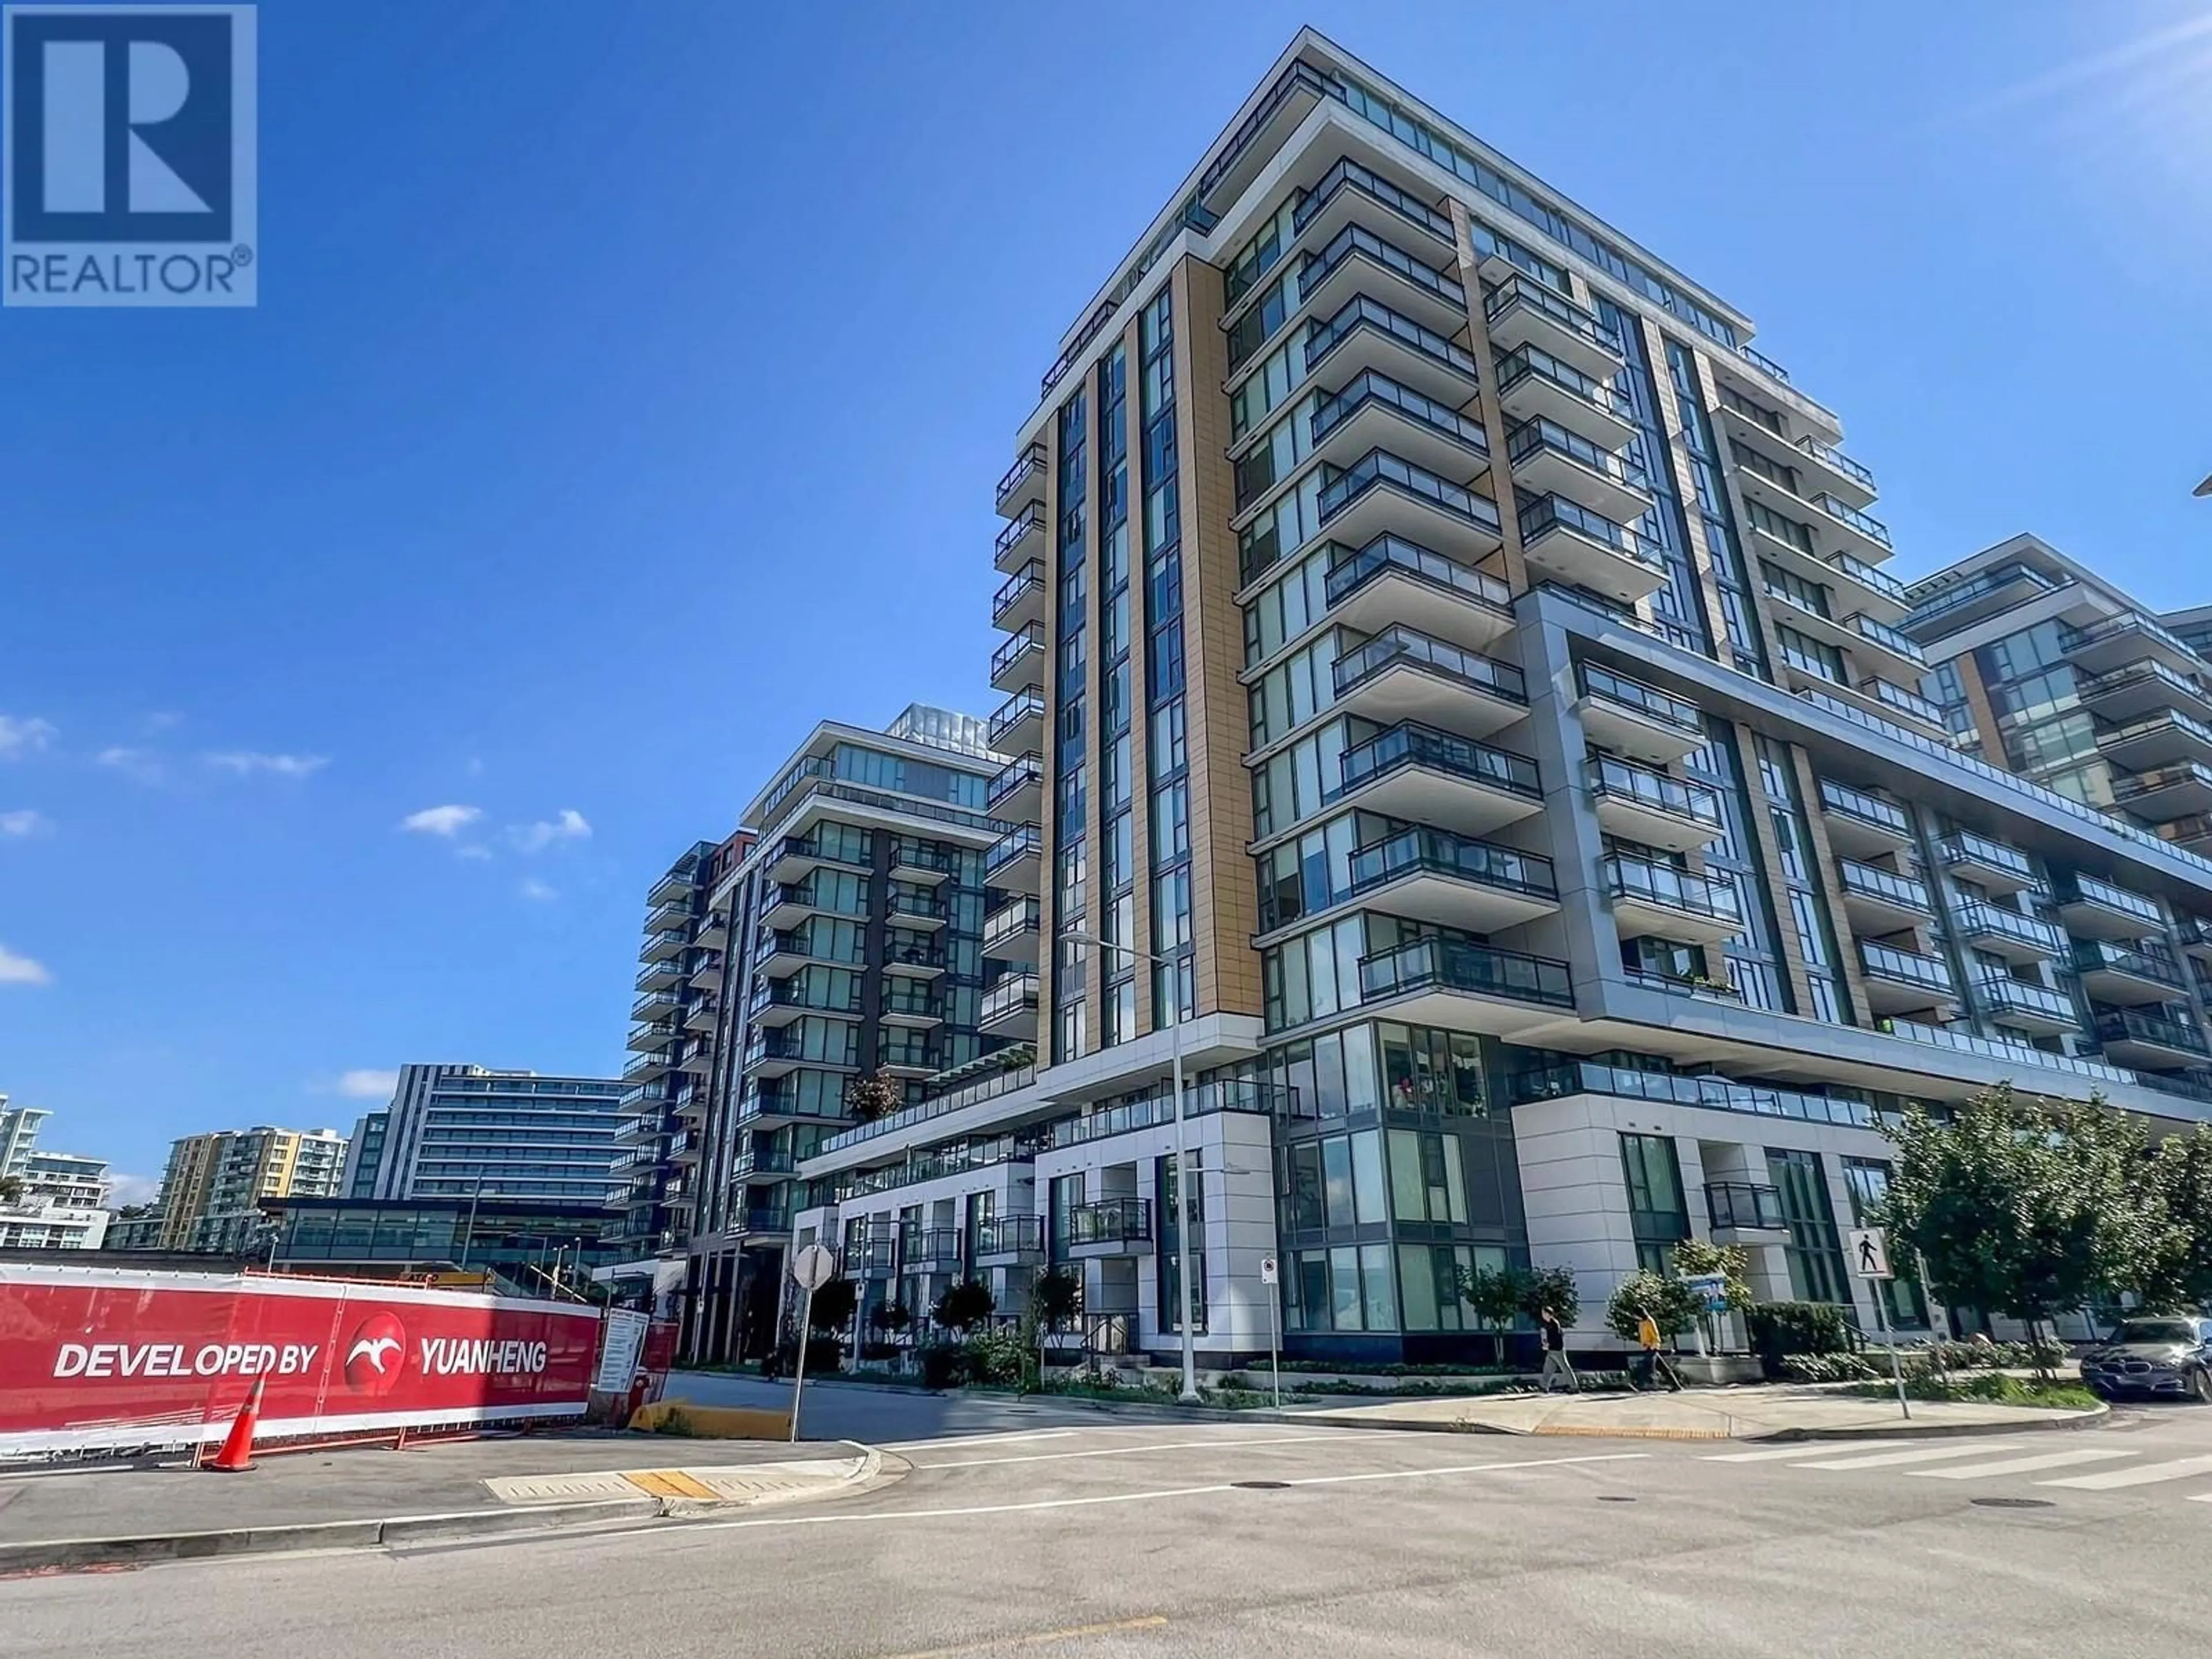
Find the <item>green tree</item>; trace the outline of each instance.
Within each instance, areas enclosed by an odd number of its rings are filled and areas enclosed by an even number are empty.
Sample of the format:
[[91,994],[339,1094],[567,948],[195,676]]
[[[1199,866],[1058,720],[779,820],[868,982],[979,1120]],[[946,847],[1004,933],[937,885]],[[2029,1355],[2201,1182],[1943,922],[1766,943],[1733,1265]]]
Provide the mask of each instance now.
[[1562,1325],[1573,1325],[1580,1310],[1579,1289],[1574,1271],[1565,1267],[1549,1267],[1528,1269],[1522,1281],[1519,1310],[1534,1322],[1546,1308],[1552,1310]]
[[879,1304],[870,1314],[869,1323],[879,1334],[887,1337],[903,1331],[911,1324],[911,1312],[902,1303],[892,1301]]
[[[1693,1237],[1680,1241],[1674,1249],[1674,1266],[1677,1274],[1685,1277],[1719,1276],[1723,1282],[1723,1299],[1729,1311],[1744,1312],[1755,1304],[1748,1283],[1749,1250],[1742,1245],[1717,1245],[1706,1240]],[[1702,1297],[1692,1297],[1693,1319],[1712,1348],[1720,1347],[1715,1317]]]
[[1891,1134],[1899,1150],[1894,1176],[1875,1218],[1893,1231],[1896,1250],[1917,1249],[1947,1300],[2022,1320],[2033,1340],[2052,1316],[2148,1282],[2168,1255],[2164,1205],[2153,1200],[2145,1174],[2148,1155],[2141,1124],[2094,1097],[2085,1106],[2022,1099],[2003,1085],[1972,1097],[1944,1122],[1915,1109]]
[[971,1279],[954,1282],[939,1297],[933,1310],[933,1318],[939,1327],[965,1334],[988,1320],[995,1308],[995,1302],[987,1285]]
[[1530,1274],[1524,1270],[1508,1265],[1493,1268],[1479,1263],[1470,1268],[1457,1268],[1455,1275],[1456,1295],[1473,1310],[1480,1323],[1494,1333],[1510,1324],[1522,1310]]
[[1637,1340],[1640,1318],[1648,1312],[1664,1337],[1672,1337],[1693,1326],[1703,1310],[1702,1299],[1693,1295],[1682,1279],[1641,1269],[1623,1280],[1608,1301],[1606,1312],[1607,1328],[1632,1344]]
[[841,1276],[826,1280],[812,1294],[811,1325],[817,1333],[840,1334],[848,1328],[857,1308],[858,1292],[855,1282]]
[[25,1186],[20,1178],[13,1176],[0,1176],[0,1203],[15,1204],[22,1199]]
[[2202,1125],[2190,1133],[2169,1136],[2142,1168],[2153,1195],[2146,1201],[2155,1204],[2166,1224],[2151,1267],[2137,1287],[2146,1301],[2154,1305],[2198,1307],[2212,1302],[2212,1129]]
[[1082,1304],[1083,1284],[1080,1276],[1062,1267],[1046,1267],[1038,1273],[1032,1289],[1031,1307],[1041,1327],[1047,1328],[1062,1328],[1079,1313]]
[[846,1087],[844,1099],[848,1109],[858,1121],[864,1123],[875,1121],[900,1109],[903,1103],[902,1092],[896,1083],[878,1073],[854,1079]]

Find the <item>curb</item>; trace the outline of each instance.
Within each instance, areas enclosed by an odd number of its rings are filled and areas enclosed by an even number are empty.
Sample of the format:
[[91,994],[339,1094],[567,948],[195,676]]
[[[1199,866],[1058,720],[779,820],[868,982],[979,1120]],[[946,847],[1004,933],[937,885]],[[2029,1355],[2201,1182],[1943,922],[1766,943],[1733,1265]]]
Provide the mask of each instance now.
[[878,1448],[846,1440],[861,1456],[855,1470],[820,1491],[802,1491],[747,1503],[645,1497],[592,1499],[559,1504],[372,1519],[314,1522],[125,1537],[70,1539],[0,1544],[0,1577],[100,1566],[133,1565],[303,1550],[361,1550],[545,1531],[611,1522],[677,1519],[847,1494],[882,1479],[884,1457]]
[[1906,1422],[1826,1428],[1785,1428],[1762,1433],[1732,1434],[1706,1429],[1568,1425],[1542,1425],[1524,1429],[1473,1419],[1426,1421],[1399,1419],[1279,1413],[1267,1411],[1239,1412],[1237,1419],[1363,1431],[1449,1434],[1488,1434],[1522,1437],[1551,1437],[1703,1442],[1739,1440],[1750,1443],[1995,1436],[2038,1431],[2075,1431],[2098,1426],[2110,1415],[2110,1406],[2102,1402],[2094,1410],[2083,1409],[2069,1417],[2011,1424],[2002,1422],[1950,1424]]
[[1927,1424],[1901,1421],[1892,1425],[1827,1429],[1788,1428],[1761,1435],[1737,1437],[1747,1440],[1774,1444],[1803,1441],[1840,1441],[1875,1438],[1930,1438],[2012,1435],[2022,1432],[2082,1431],[2100,1425],[2112,1414],[2110,1403],[2101,1401],[2094,1408],[2078,1409],[2067,1418],[2039,1419],[2023,1423]]

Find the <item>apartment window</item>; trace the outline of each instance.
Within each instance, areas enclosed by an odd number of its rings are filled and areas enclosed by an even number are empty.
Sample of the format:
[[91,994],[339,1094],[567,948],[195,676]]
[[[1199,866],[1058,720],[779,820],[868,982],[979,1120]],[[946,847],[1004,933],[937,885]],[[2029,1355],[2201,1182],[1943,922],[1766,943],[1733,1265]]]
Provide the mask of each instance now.
[[[1929,1322],[1926,1298],[1915,1271],[1917,1264],[1909,1257],[1892,1263],[1898,1276],[1887,1281],[1875,1281],[1872,1289],[1884,1300],[1886,1315],[1893,1329],[1929,1329]],[[1851,1206],[1854,1227],[1874,1224],[1873,1218],[1887,1197],[1893,1176],[1892,1166],[1884,1161],[1846,1157],[1840,1161]]]
[[1673,1246],[1691,1234],[1675,1145],[1671,1137],[1623,1132],[1619,1138],[1631,1213],[1632,1230],[1640,1267],[1657,1273],[1671,1273]]
[[1613,383],[1627,401],[1637,430],[1629,445],[1626,463],[1653,494],[1654,505],[1634,526],[1649,545],[1657,550],[1668,571],[1668,581],[1653,597],[1654,618],[1671,642],[1711,657],[1712,649],[1697,574],[1689,555],[1688,534],[1641,321],[1599,295],[1595,300],[1601,320],[1622,341],[1628,362]]
[[1785,1249],[1796,1299],[1850,1304],[1851,1298],[1841,1246],[1819,1154],[1798,1150],[1769,1148],[1765,1154],[1771,1182],[1778,1188],[1792,1240]]
[[[1156,1231],[1159,1242],[1156,1259],[1160,1330],[1164,1332],[1182,1332],[1181,1240],[1178,1231],[1177,1188],[1180,1172],[1176,1158],[1170,1154],[1156,1163]],[[1189,1155],[1192,1175],[1188,1194],[1191,1255],[1192,1330],[1202,1335],[1207,1328],[1204,1183],[1200,1155],[1194,1151]]]

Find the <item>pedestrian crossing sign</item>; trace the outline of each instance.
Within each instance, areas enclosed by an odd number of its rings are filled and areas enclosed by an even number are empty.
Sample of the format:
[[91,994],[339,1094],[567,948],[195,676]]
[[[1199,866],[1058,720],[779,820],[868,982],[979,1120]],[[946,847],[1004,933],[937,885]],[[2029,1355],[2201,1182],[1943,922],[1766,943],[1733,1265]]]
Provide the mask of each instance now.
[[1887,1280],[1893,1278],[1887,1255],[1885,1232],[1878,1228],[1852,1230],[1849,1234],[1849,1251],[1855,1276],[1871,1280]]

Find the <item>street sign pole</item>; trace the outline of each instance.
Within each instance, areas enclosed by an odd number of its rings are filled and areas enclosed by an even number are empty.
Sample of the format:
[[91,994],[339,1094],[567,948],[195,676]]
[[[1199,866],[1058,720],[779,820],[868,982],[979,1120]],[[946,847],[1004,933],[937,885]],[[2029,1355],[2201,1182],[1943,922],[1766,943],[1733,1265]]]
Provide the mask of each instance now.
[[1889,1331],[1883,1287],[1881,1281],[1873,1281],[1872,1285],[1878,1330],[1881,1333],[1889,1348],[1893,1379],[1902,1416],[1906,1421],[1911,1419],[1910,1407],[1902,1378],[1900,1364],[1896,1341]]
[[1279,1273],[1277,1257],[1270,1255],[1262,1258],[1261,1266],[1263,1287],[1266,1291],[1270,1327],[1270,1373],[1273,1382],[1273,1407],[1279,1413],[1281,1409],[1281,1391],[1278,1328],[1279,1324],[1278,1310]]
[[1848,1243],[1854,1276],[1869,1283],[1875,1310],[1877,1328],[1889,1349],[1893,1375],[1901,1413],[1905,1421],[1911,1419],[1910,1407],[1902,1378],[1901,1364],[1896,1342],[1889,1327],[1884,1286],[1894,1277],[1889,1263],[1885,1231],[1878,1227],[1850,1231]]
[[809,1244],[799,1251],[792,1264],[791,1274],[805,1291],[801,1325],[797,1345],[788,1439],[794,1443],[799,1439],[802,1398],[807,1346],[811,1338],[812,1306],[816,1290],[833,1275],[837,1262],[830,1250],[818,1244]]

